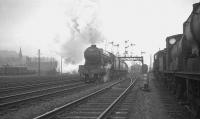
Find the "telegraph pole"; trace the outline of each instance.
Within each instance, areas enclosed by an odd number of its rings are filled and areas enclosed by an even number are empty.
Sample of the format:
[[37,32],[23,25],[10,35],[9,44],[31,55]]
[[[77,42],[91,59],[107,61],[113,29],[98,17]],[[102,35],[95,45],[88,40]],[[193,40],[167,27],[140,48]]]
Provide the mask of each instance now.
[[141,51],[142,62],[142,66],[144,62],[143,56],[142,55],[146,53],[143,51]]
[[146,53],[143,51],[141,51],[141,56],[144,54]]
[[117,46],[117,56],[119,56],[119,44],[115,45]]
[[103,50],[107,51],[107,40],[105,40],[105,49]]
[[61,74],[61,80],[62,78],[62,55],[61,58],[61,70],[60,68],[61,72],[60,71]]
[[38,74],[40,77],[40,49],[38,49]]
[[132,44],[132,42],[130,45],[132,49],[131,50],[131,56],[133,56],[133,46],[137,45],[136,44]]
[[127,48],[130,46],[127,46],[127,44],[129,40],[126,40],[125,43],[125,50],[124,54],[126,58],[126,54],[128,54]]
[[113,49],[114,43],[113,41],[108,43],[112,44],[111,45],[111,53],[113,53]]

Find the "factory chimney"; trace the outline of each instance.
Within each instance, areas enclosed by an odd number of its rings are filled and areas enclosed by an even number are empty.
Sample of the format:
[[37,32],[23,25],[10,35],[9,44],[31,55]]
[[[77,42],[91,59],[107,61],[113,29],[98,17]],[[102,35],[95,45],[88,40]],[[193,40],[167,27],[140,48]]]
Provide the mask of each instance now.
[[22,58],[22,51],[20,46],[19,57],[21,60]]

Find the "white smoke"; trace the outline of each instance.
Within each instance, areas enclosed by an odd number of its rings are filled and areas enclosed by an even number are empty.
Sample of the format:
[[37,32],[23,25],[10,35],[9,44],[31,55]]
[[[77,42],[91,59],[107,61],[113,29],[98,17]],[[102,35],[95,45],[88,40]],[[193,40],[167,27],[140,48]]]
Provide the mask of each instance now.
[[106,69],[106,73],[104,77],[103,76],[103,81],[106,82],[109,80],[110,76],[110,71],[112,64],[107,64],[104,68]]
[[67,23],[70,31],[70,37],[67,38],[65,43],[62,46],[60,55],[61,54],[65,59],[65,63],[67,64],[71,64],[75,65],[81,63],[79,62],[83,61],[84,56],[83,55],[85,49],[92,44],[94,44],[102,42],[104,38],[103,37],[103,36],[99,27],[99,23],[97,19],[98,17],[97,13],[98,7],[97,8],[98,5],[96,1],[93,1],[89,0],[86,2],[80,1],[76,1],[76,6],[73,7],[72,11],[68,15],[70,18]]
[[78,27],[80,26],[77,19],[72,19],[71,22],[73,23],[70,27],[70,32],[71,36],[70,36],[69,40],[68,40],[64,43],[62,47],[61,54],[64,58],[65,56],[65,63],[70,64],[76,64],[80,63],[83,59],[83,53],[86,48],[87,47],[91,44],[95,44],[103,41],[103,38],[101,32],[92,24],[94,23],[89,24],[83,28],[81,29]]
[[[99,26],[98,15],[99,5],[98,0],[44,0],[40,1],[34,0],[29,0],[27,3],[26,0],[10,0],[6,1],[1,1],[0,18],[0,33],[1,31],[0,40],[0,50],[13,50],[18,52],[20,47],[21,47],[24,55],[37,56],[37,50],[40,49],[41,51],[41,56],[50,57],[54,57],[60,62],[61,55],[65,60],[65,64],[63,64],[64,71],[67,71],[64,69],[70,69],[75,70],[73,65],[80,63],[83,59],[83,51],[90,45],[102,41],[103,38]],[[68,68],[66,64],[70,65]],[[14,8],[12,7],[14,3]]]

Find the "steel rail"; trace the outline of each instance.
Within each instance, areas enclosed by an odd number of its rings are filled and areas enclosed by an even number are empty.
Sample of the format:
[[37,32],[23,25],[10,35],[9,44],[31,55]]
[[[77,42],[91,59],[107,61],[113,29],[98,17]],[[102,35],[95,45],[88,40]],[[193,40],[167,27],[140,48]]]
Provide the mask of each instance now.
[[53,95],[67,91],[68,91],[79,88],[86,86],[88,86],[88,84],[84,85],[86,84],[82,85],[80,85],[78,86],[72,87],[65,89],[57,91],[47,93],[43,94],[36,95],[34,96],[21,99],[8,102],[4,103],[2,103],[0,104],[0,108],[4,108],[4,107],[12,105],[26,101],[33,100],[39,98],[41,98],[47,96]]
[[107,89],[108,89],[117,84],[125,80],[126,79],[122,80],[121,80],[114,83],[102,89],[98,90],[83,97],[68,103],[62,106],[56,108],[43,114],[38,116],[32,119],[39,119],[50,118],[57,114],[58,112],[63,110],[64,109],[68,108],[80,103],[81,102],[86,100],[91,97],[96,95],[106,90]]
[[119,95],[121,96],[118,96],[118,98],[114,100],[112,104],[110,104],[108,108],[104,109],[106,110],[100,114],[97,118],[98,119],[103,119],[107,118],[110,113],[111,113],[114,108],[120,101],[121,100],[125,97],[132,88],[134,85],[137,79],[134,80],[134,82],[132,78],[131,81],[131,85],[130,83],[129,88],[128,86],[124,92]]
[[76,82],[75,84],[68,84],[62,85],[51,87],[49,87],[42,89],[35,90],[27,92],[20,93],[12,95],[4,96],[5,97],[0,97],[0,103],[2,99],[3,100],[10,98],[16,97],[19,96],[17,97],[30,94],[42,92],[51,90],[55,89],[53,90],[57,89],[71,86],[79,84],[81,84],[81,82],[79,83]]
[[80,81],[78,80],[72,79],[74,80],[66,80],[68,81],[64,80],[66,81],[61,80],[57,81],[53,81],[47,82],[49,81],[45,82],[41,82],[37,84],[38,83],[34,84],[29,84],[21,86],[16,86],[5,88],[0,88],[0,93],[8,92],[9,91],[22,89],[36,87],[43,86],[47,86],[54,85],[66,82],[66,83],[69,82],[76,81]]

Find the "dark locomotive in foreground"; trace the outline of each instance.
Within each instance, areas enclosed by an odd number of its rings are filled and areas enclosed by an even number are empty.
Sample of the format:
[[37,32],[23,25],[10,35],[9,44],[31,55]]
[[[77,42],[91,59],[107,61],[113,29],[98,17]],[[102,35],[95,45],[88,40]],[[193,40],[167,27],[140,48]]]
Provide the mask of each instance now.
[[156,78],[162,80],[168,87],[177,97],[180,101],[185,102],[192,112],[194,112],[199,119],[200,115],[200,3],[197,3],[193,5],[193,10],[191,14],[184,24],[183,25],[183,34],[181,34],[170,36],[166,38],[166,48],[163,50],[158,51],[154,56],[154,74]]
[[120,59],[113,54],[109,52],[107,52],[102,49],[96,47],[96,45],[91,45],[91,47],[89,47],[85,50],[84,54],[85,60],[85,64],[79,66],[79,72],[81,79],[85,81],[86,82],[92,82],[96,81],[100,82],[104,82],[110,79],[117,77],[124,76],[128,72],[128,68],[127,64],[123,61],[119,60]]

